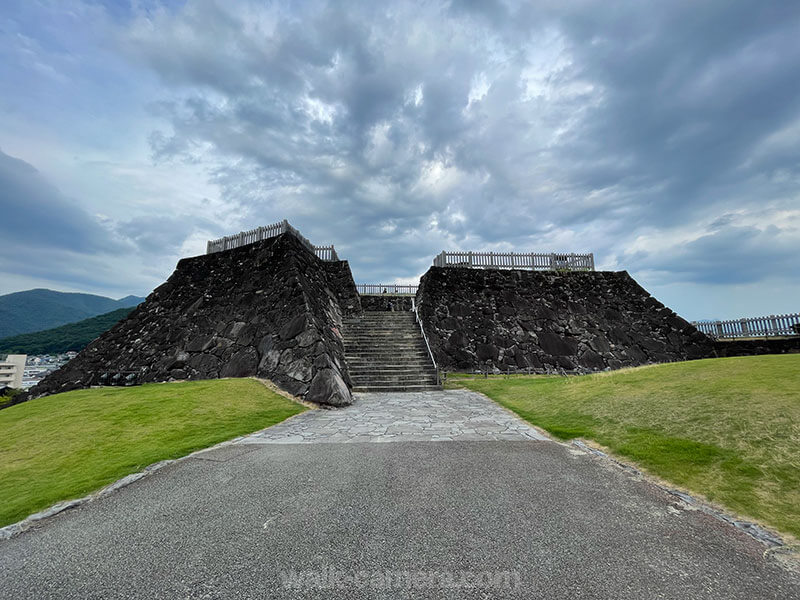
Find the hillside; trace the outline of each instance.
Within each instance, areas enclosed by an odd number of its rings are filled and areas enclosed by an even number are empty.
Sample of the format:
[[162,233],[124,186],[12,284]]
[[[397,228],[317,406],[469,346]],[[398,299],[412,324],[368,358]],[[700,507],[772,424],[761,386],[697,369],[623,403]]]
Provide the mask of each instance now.
[[130,296],[117,300],[111,298],[89,294],[60,292],[44,289],[34,289],[0,296],[0,339],[20,334],[40,331],[78,321],[122,308],[133,307],[145,300],[140,297]]
[[16,335],[0,340],[0,353],[45,354],[61,353],[69,351],[80,351],[90,342],[109,329],[118,322],[128,316],[134,307],[122,308],[100,315],[58,327],[41,331]]

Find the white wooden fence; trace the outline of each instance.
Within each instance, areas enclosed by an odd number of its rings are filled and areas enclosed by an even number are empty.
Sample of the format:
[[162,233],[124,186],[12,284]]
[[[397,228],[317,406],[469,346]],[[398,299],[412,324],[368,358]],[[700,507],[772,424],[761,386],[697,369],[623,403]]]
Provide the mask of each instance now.
[[379,284],[357,284],[356,287],[359,294],[372,295],[386,294],[389,295],[415,295],[419,286],[415,284]]
[[698,330],[714,338],[736,338],[759,337],[782,336],[800,334],[800,313],[781,315],[773,315],[761,317],[726,320],[691,322]]
[[338,256],[333,245],[327,246],[315,246],[295,228],[289,224],[287,219],[277,223],[228,236],[207,242],[207,254],[228,250],[255,243],[290,231],[300,242],[321,259],[327,261],[339,261]]
[[321,260],[328,261],[338,261],[339,259],[333,244],[329,246],[315,246],[314,249],[315,253]]
[[586,254],[541,253],[491,252],[447,252],[443,251],[434,258],[433,265],[439,267],[462,267],[492,269],[566,270],[571,271],[594,271],[594,258],[592,253]]

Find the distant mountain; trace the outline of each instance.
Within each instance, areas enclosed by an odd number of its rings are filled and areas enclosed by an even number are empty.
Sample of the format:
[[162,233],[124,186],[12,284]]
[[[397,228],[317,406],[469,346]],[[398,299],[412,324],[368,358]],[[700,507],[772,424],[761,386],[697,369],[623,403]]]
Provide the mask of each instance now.
[[35,289],[0,296],[0,339],[19,334],[40,331],[113,311],[121,308],[132,307],[144,301],[142,297],[130,296],[117,300],[97,295],[77,293],[66,293],[43,289]]
[[16,335],[0,340],[0,354],[4,353],[8,354],[13,353],[34,355],[39,354],[53,354],[71,351],[80,351],[93,340],[127,316],[136,307],[128,307],[55,328],[37,332]]

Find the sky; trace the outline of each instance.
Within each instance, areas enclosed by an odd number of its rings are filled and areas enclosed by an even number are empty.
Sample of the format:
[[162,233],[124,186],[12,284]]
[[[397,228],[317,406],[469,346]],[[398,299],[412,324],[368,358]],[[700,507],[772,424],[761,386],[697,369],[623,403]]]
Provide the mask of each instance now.
[[334,244],[340,257],[349,261],[357,283],[417,282],[441,250],[593,252],[599,270],[628,270],[644,288],[687,319],[730,318],[800,312],[800,2],[716,1],[552,1],[304,2],[5,0],[0,5],[0,294],[38,287],[114,296],[145,295],[169,276],[179,258],[204,253],[206,240],[286,219],[317,245]]

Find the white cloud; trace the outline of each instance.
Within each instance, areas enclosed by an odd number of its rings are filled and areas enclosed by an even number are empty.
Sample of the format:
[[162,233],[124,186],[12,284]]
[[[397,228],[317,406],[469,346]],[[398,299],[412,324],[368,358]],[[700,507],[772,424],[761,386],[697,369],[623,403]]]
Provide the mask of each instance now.
[[[74,17],[55,7],[21,2],[7,37],[0,36],[0,82],[20,94],[0,99],[0,145],[40,168],[89,215],[103,214],[102,226],[122,232],[133,250],[125,265],[151,286],[167,275],[178,256],[203,247],[202,239],[287,218],[317,243],[335,243],[361,280],[408,280],[422,273],[442,248],[594,251],[599,265],[633,269],[653,291],[682,289],[676,302],[689,304],[713,288],[742,285],[741,276],[779,283],[794,275],[783,258],[800,249],[796,211],[800,150],[795,132],[800,122],[800,84],[794,74],[800,51],[796,38],[800,9],[788,5],[768,12],[753,7],[671,2],[654,9],[631,0],[611,11],[603,4],[506,2],[502,4],[449,2],[372,4],[353,2],[272,3],[189,0],[185,3],[126,7],[76,4]],[[745,257],[741,247],[768,263],[726,278]],[[148,237],[131,229],[146,222],[155,230]],[[159,246],[165,249],[159,261],[143,259]],[[156,231],[158,221],[172,225],[175,231]]]

